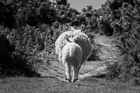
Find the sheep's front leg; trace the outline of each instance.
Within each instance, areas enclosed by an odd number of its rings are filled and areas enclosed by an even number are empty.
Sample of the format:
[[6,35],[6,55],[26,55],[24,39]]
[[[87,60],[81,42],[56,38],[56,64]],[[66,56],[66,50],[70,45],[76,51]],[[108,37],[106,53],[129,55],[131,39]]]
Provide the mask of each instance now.
[[63,65],[65,66],[65,72],[66,80],[70,81],[68,82],[71,83],[71,69],[69,65],[67,64]]

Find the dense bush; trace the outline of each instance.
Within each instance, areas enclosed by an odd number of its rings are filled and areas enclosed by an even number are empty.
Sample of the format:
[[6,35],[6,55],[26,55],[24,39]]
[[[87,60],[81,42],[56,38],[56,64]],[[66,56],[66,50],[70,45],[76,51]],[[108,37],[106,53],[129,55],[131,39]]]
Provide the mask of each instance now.
[[0,40],[1,46],[0,45],[1,49],[0,56],[1,54],[0,63],[0,69],[1,74],[12,75],[21,75],[34,76],[39,75],[37,71],[37,64],[49,64],[50,60],[51,59],[55,57],[54,52],[54,43],[57,37],[60,33],[62,31],[56,30],[57,31],[50,30],[49,26],[48,26],[44,24],[37,27],[37,28],[29,26],[29,25],[24,26],[18,29],[16,29],[10,30],[3,27],[0,28],[1,36]]
[[[140,2],[137,0],[131,0],[131,2],[123,0],[120,0],[121,4],[121,5],[117,3],[113,3],[115,2],[119,2],[117,0],[113,0],[113,2],[110,2],[109,3],[110,7],[110,11],[112,12],[117,11],[121,13],[121,15],[119,15],[116,19],[116,14],[112,14],[112,17],[113,15],[115,19],[112,19],[115,21],[110,22],[114,24],[115,22],[115,25],[113,25],[114,33],[115,31],[114,35],[119,33],[118,38],[116,38],[116,45],[120,50],[120,59],[118,59],[119,63],[112,68],[108,68],[110,69],[110,74],[109,72],[108,77],[116,78],[116,77],[121,79],[121,80],[125,81],[129,80],[133,78],[139,78],[140,76],[140,56],[139,58],[140,50],[139,46],[140,44],[140,32],[139,22],[140,16],[140,9],[139,11],[140,6]],[[115,7],[114,5],[115,4]]]
[[4,33],[0,33],[0,43],[1,47],[0,45],[1,50],[0,51],[0,75],[3,76],[9,76],[18,75],[33,76],[39,76],[39,75],[36,71],[33,66],[33,63],[28,62],[27,55],[26,57],[23,51],[16,52],[15,45],[10,42],[4,32],[7,32],[9,31],[7,29],[3,29],[1,28],[0,30],[3,30],[0,32],[2,32]]

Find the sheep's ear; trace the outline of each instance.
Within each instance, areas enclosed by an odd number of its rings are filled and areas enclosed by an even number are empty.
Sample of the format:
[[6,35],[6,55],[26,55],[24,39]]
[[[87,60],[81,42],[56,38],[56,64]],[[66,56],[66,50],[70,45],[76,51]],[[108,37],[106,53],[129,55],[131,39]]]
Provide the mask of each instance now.
[[74,42],[73,43],[75,42],[73,38],[68,38],[70,42]]
[[65,42],[67,43],[65,44],[72,42],[68,39],[70,38],[66,38]]
[[74,43],[75,42],[73,38],[68,38],[66,39],[67,43],[73,42]]
[[66,40],[67,42],[71,42],[68,37]]

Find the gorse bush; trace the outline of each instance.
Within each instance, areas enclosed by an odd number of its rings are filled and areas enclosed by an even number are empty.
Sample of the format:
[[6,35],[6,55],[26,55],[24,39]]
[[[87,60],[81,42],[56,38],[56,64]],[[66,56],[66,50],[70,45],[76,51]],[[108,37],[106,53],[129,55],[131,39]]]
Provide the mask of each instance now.
[[[15,49],[15,45],[10,42],[5,35],[1,33],[0,38],[0,46],[1,44],[0,49],[1,47],[0,54],[0,75],[3,76],[8,76],[6,75],[10,76],[17,75],[34,76],[39,76],[39,73],[38,75],[36,71],[33,67],[33,64],[28,62],[27,58],[26,57],[22,51],[19,52],[21,53],[17,53]],[[3,30],[4,32],[4,29]]]
[[[54,43],[56,38],[57,38],[56,34],[60,34],[58,32],[56,33],[52,30],[50,30],[49,26],[45,25],[41,25],[41,26],[37,28],[27,25],[24,27],[22,27],[18,29],[15,29],[11,30],[1,27],[1,49],[1,62],[0,64],[1,74],[12,75],[21,75],[34,76],[39,75],[37,71],[37,64],[49,64],[51,58],[54,59]],[[60,30],[59,32],[61,32]]]
[[121,62],[120,66],[119,66],[121,70],[120,69],[120,73],[122,73],[122,75],[129,74],[126,76],[136,77],[140,77],[140,72],[139,74],[140,68],[140,55],[139,57],[140,51],[140,47],[139,49],[140,45],[140,37],[139,39],[140,34],[139,32],[140,30],[139,25],[138,27],[128,34],[124,35],[125,36],[121,38],[121,44],[118,45],[119,49],[120,47],[122,59],[120,62]]
[[[119,78],[124,81],[127,81],[132,79],[133,78],[140,78],[140,55],[139,57],[140,51],[140,32],[140,28],[139,23],[140,15],[139,10],[140,12],[139,6],[140,8],[140,2],[137,0],[132,0],[132,2],[127,1],[123,0],[119,0],[123,3],[120,6],[120,4],[115,6],[109,7],[112,9],[111,11],[119,11],[121,14],[118,18],[120,19],[117,21],[113,21],[116,25],[115,24],[113,28],[115,32],[116,31],[114,34],[120,33],[116,39],[116,46],[119,48],[120,52],[120,56],[118,60],[119,63],[113,68],[110,68],[110,74],[109,72],[108,77]],[[118,0],[113,0],[114,2],[111,2],[110,3],[111,6],[111,3],[114,4],[115,1],[118,2],[116,1]],[[113,10],[115,8],[113,7],[116,7],[115,10]]]
[[114,31],[112,27],[111,28],[111,24],[108,20],[104,19],[106,20],[102,19],[98,22],[98,26],[101,34],[109,36],[113,35]]

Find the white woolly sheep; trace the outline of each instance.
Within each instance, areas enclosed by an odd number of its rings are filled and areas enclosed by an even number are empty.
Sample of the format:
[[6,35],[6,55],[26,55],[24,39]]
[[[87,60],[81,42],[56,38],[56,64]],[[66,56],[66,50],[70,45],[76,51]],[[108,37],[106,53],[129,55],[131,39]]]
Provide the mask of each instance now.
[[55,49],[56,53],[58,56],[60,62],[62,62],[62,50],[65,45],[66,45],[68,38],[72,38],[73,41],[71,42],[74,42],[78,44],[82,49],[82,59],[81,64],[83,64],[88,58],[91,54],[92,52],[92,46],[90,40],[87,35],[79,30],[76,30],[72,31],[67,31],[61,34],[58,38],[55,43]]
[[83,54],[82,59],[82,63],[86,61],[91,54],[92,52],[92,46],[90,40],[86,34],[78,30],[79,31],[67,31],[61,34],[58,38],[55,43],[55,51],[59,58],[59,61],[63,61],[61,60],[62,54],[62,48],[66,45],[66,41],[68,38],[72,38],[76,44],[77,43],[82,48]]
[[79,70],[81,66],[82,56],[82,49],[78,44],[74,43],[71,43],[70,42],[66,43],[66,44],[62,49],[62,62],[64,66],[65,70],[66,81],[67,79],[68,81],[73,83],[78,80],[78,76]]

